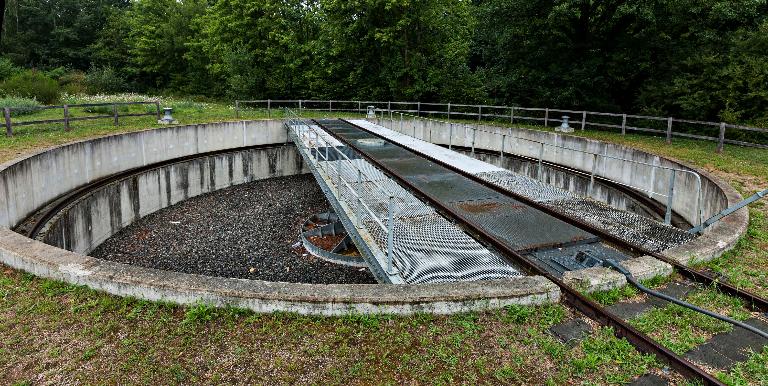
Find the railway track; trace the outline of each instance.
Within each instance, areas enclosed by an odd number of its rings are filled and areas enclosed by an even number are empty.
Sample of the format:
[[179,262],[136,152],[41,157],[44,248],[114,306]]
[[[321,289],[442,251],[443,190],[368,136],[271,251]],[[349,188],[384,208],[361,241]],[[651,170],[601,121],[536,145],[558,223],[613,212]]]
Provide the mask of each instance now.
[[[627,250],[652,256],[670,264],[684,277],[694,282],[715,286],[723,292],[744,299],[752,310],[764,312],[768,311],[768,303],[765,299],[722,282],[703,272],[689,268],[668,257],[622,239],[581,220],[568,217],[532,200],[504,189],[433,157],[393,142],[385,137],[345,120],[333,121],[313,121],[316,125],[359,154],[365,159],[395,180],[418,197],[429,203],[445,216],[458,224],[478,240],[491,246],[502,255],[509,260],[510,264],[523,268],[531,274],[544,276],[560,287],[564,300],[582,314],[604,326],[613,328],[614,334],[621,338],[625,338],[641,352],[655,355],[669,365],[683,376],[710,385],[718,385],[723,384],[704,370],[660,344],[568,285],[510,245],[508,241],[488,229],[464,211],[457,209],[456,205],[449,205],[442,199],[418,184],[413,179],[402,174],[388,162],[383,162],[362,146],[358,146],[357,140],[363,138],[377,138],[408,152],[414,157],[446,169],[499,194],[513,199],[585,231],[598,236],[602,239]],[[341,129],[329,128],[329,123],[345,126]],[[358,131],[353,134],[350,130]]]

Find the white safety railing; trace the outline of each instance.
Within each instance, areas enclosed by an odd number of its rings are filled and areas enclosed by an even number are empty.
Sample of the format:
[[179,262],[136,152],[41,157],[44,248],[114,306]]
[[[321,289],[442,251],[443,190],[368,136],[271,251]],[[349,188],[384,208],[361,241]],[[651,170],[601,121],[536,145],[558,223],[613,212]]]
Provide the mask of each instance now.
[[[260,109],[265,109],[270,118],[276,109],[287,107],[300,111],[305,110],[364,114],[369,105],[382,110],[444,117],[449,121],[456,119],[481,121],[486,120],[504,121],[509,123],[522,122],[533,124],[541,124],[546,127],[563,122],[564,118],[561,114],[569,114],[569,120],[582,130],[589,129],[617,129],[624,135],[631,131],[658,134],[665,137],[667,143],[671,143],[674,137],[680,137],[717,142],[717,152],[722,152],[724,144],[729,144],[768,149],[768,129],[720,122],[711,122],[654,116],[547,108],[510,106],[477,105],[441,103],[376,101],[324,100],[239,100],[235,101],[235,116],[239,118],[244,111],[255,106]],[[732,138],[738,133],[738,138],[750,132],[764,139],[741,140]]]
[[[417,116],[406,112],[378,109],[381,119],[388,119],[392,122],[391,129],[416,138],[416,128],[414,124],[410,129],[403,125],[404,118],[435,122],[448,125],[448,148],[453,149],[455,134],[460,131],[455,129],[471,130],[470,152],[474,156],[477,132],[487,133],[493,136],[498,136],[501,141],[494,141],[499,144],[499,149],[485,149],[499,151],[499,155],[502,161],[507,153],[506,144],[513,141],[519,148],[521,141],[530,144],[538,148],[537,156],[533,157],[537,164],[537,179],[542,181],[545,149],[553,149],[556,155],[558,150],[584,154],[592,157],[588,195],[593,191],[596,176],[600,163],[605,167],[607,160],[638,165],[652,169],[652,178],[657,178],[656,170],[664,170],[668,176],[667,190],[662,192],[608,178],[604,175],[599,177],[605,178],[615,184],[646,193],[651,197],[655,195],[666,199],[665,223],[670,224],[674,206],[675,186],[678,174],[687,174],[693,176],[696,182],[696,217],[699,225],[703,222],[702,203],[702,183],[701,176],[694,171],[650,163],[577,149],[516,136],[513,130],[500,128],[496,131],[479,128],[472,124],[451,122]],[[432,138],[432,125],[428,134],[424,134],[428,139]],[[399,117],[399,124],[395,124],[394,115]],[[652,181],[651,186],[661,185]]]

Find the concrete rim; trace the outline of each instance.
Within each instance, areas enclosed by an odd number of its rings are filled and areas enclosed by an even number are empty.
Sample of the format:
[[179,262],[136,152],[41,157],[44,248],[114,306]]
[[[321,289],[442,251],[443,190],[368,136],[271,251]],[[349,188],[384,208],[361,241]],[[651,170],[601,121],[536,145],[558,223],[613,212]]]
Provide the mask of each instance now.
[[[425,312],[444,314],[499,308],[513,304],[539,304],[559,301],[560,290],[555,284],[540,276],[527,276],[495,281],[410,285],[310,284],[271,282],[241,279],[226,279],[152,269],[106,261],[71,252],[30,239],[14,232],[6,227],[0,227],[0,263],[43,277],[86,286],[120,296],[130,296],[150,300],[170,301],[183,304],[205,303],[217,306],[231,306],[250,309],[259,312],[286,311],[304,314],[337,315],[356,313],[383,313],[406,314]],[[699,259],[712,258],[731,248],[746,230],[748,223],[748,211],[742,210],[713,227],[706,234],[685,245],[665,252],[670,256],[687,263],[695,255]],[[54,150],[104,138],[131,135],[159,130],[155,128],[76,141],[30,153],[0,165],[0,176],[4,177],[8,168],[21,162]],[[730,206],[742,199],[731,186],[705,171],[694,168],[675,160],[670,160],[699,172],[701,176],[714,182],[724,192]],[[212,123],[186,126],[198,128],[216,124]],[[625,145],[615,145],[635,150]]]

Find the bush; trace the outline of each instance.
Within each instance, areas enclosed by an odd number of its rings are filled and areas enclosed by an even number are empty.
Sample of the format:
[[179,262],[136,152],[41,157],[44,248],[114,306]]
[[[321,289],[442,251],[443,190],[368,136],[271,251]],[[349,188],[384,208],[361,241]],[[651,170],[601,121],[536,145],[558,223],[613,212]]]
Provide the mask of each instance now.
[[59,94],[59,87],[56,81],[37,71],[33,70],[25,70],[11,77],[0,84],[0,94],[19,97],[35,99],[40,102],[46,104],[53,104],[58,100]]
[[18,116],[27,115],[37,111],[37,107],[42,106],[36,100],[32,99],[17,97],[7,97],[3,98],[0,98],[0,108],[5,107],[10,107],[14,109],[11,112],[11,116]]
[[76,95],[83,94],[87,91],[86,80],[86,75],[81,71],[76,70],[67,73],[59,78],[58,79],[59,84],[63,93],[71,95]]
[[14,65],[11,61],[5,58],[0,58],[0,81],[3,81],[17,74],[21,70]]
[[88,92],[95,94],[102,93],[106,93],[106,94],[124,91],[126,87],[126,82],[112,67],[95,68],[91,69],[85,76],[85,80]]

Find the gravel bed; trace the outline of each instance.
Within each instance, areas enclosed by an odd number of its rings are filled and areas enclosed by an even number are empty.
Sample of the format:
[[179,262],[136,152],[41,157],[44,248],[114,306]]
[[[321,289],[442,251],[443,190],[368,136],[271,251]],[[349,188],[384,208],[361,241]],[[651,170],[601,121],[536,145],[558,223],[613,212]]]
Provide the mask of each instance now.
[[92,257],[151,268],[212,276],[273,281],[329,284],[334,283],[376,283],[368,269],[341,266],[318,259],[308,254],[302,249],[297,253],[290,247],[298,241],[298,232],[301,225],[310,215],[328,210],[330,206],[311,174],[255,181],[192,198],[154,213],[127,227],[107,240],[91,253]]

